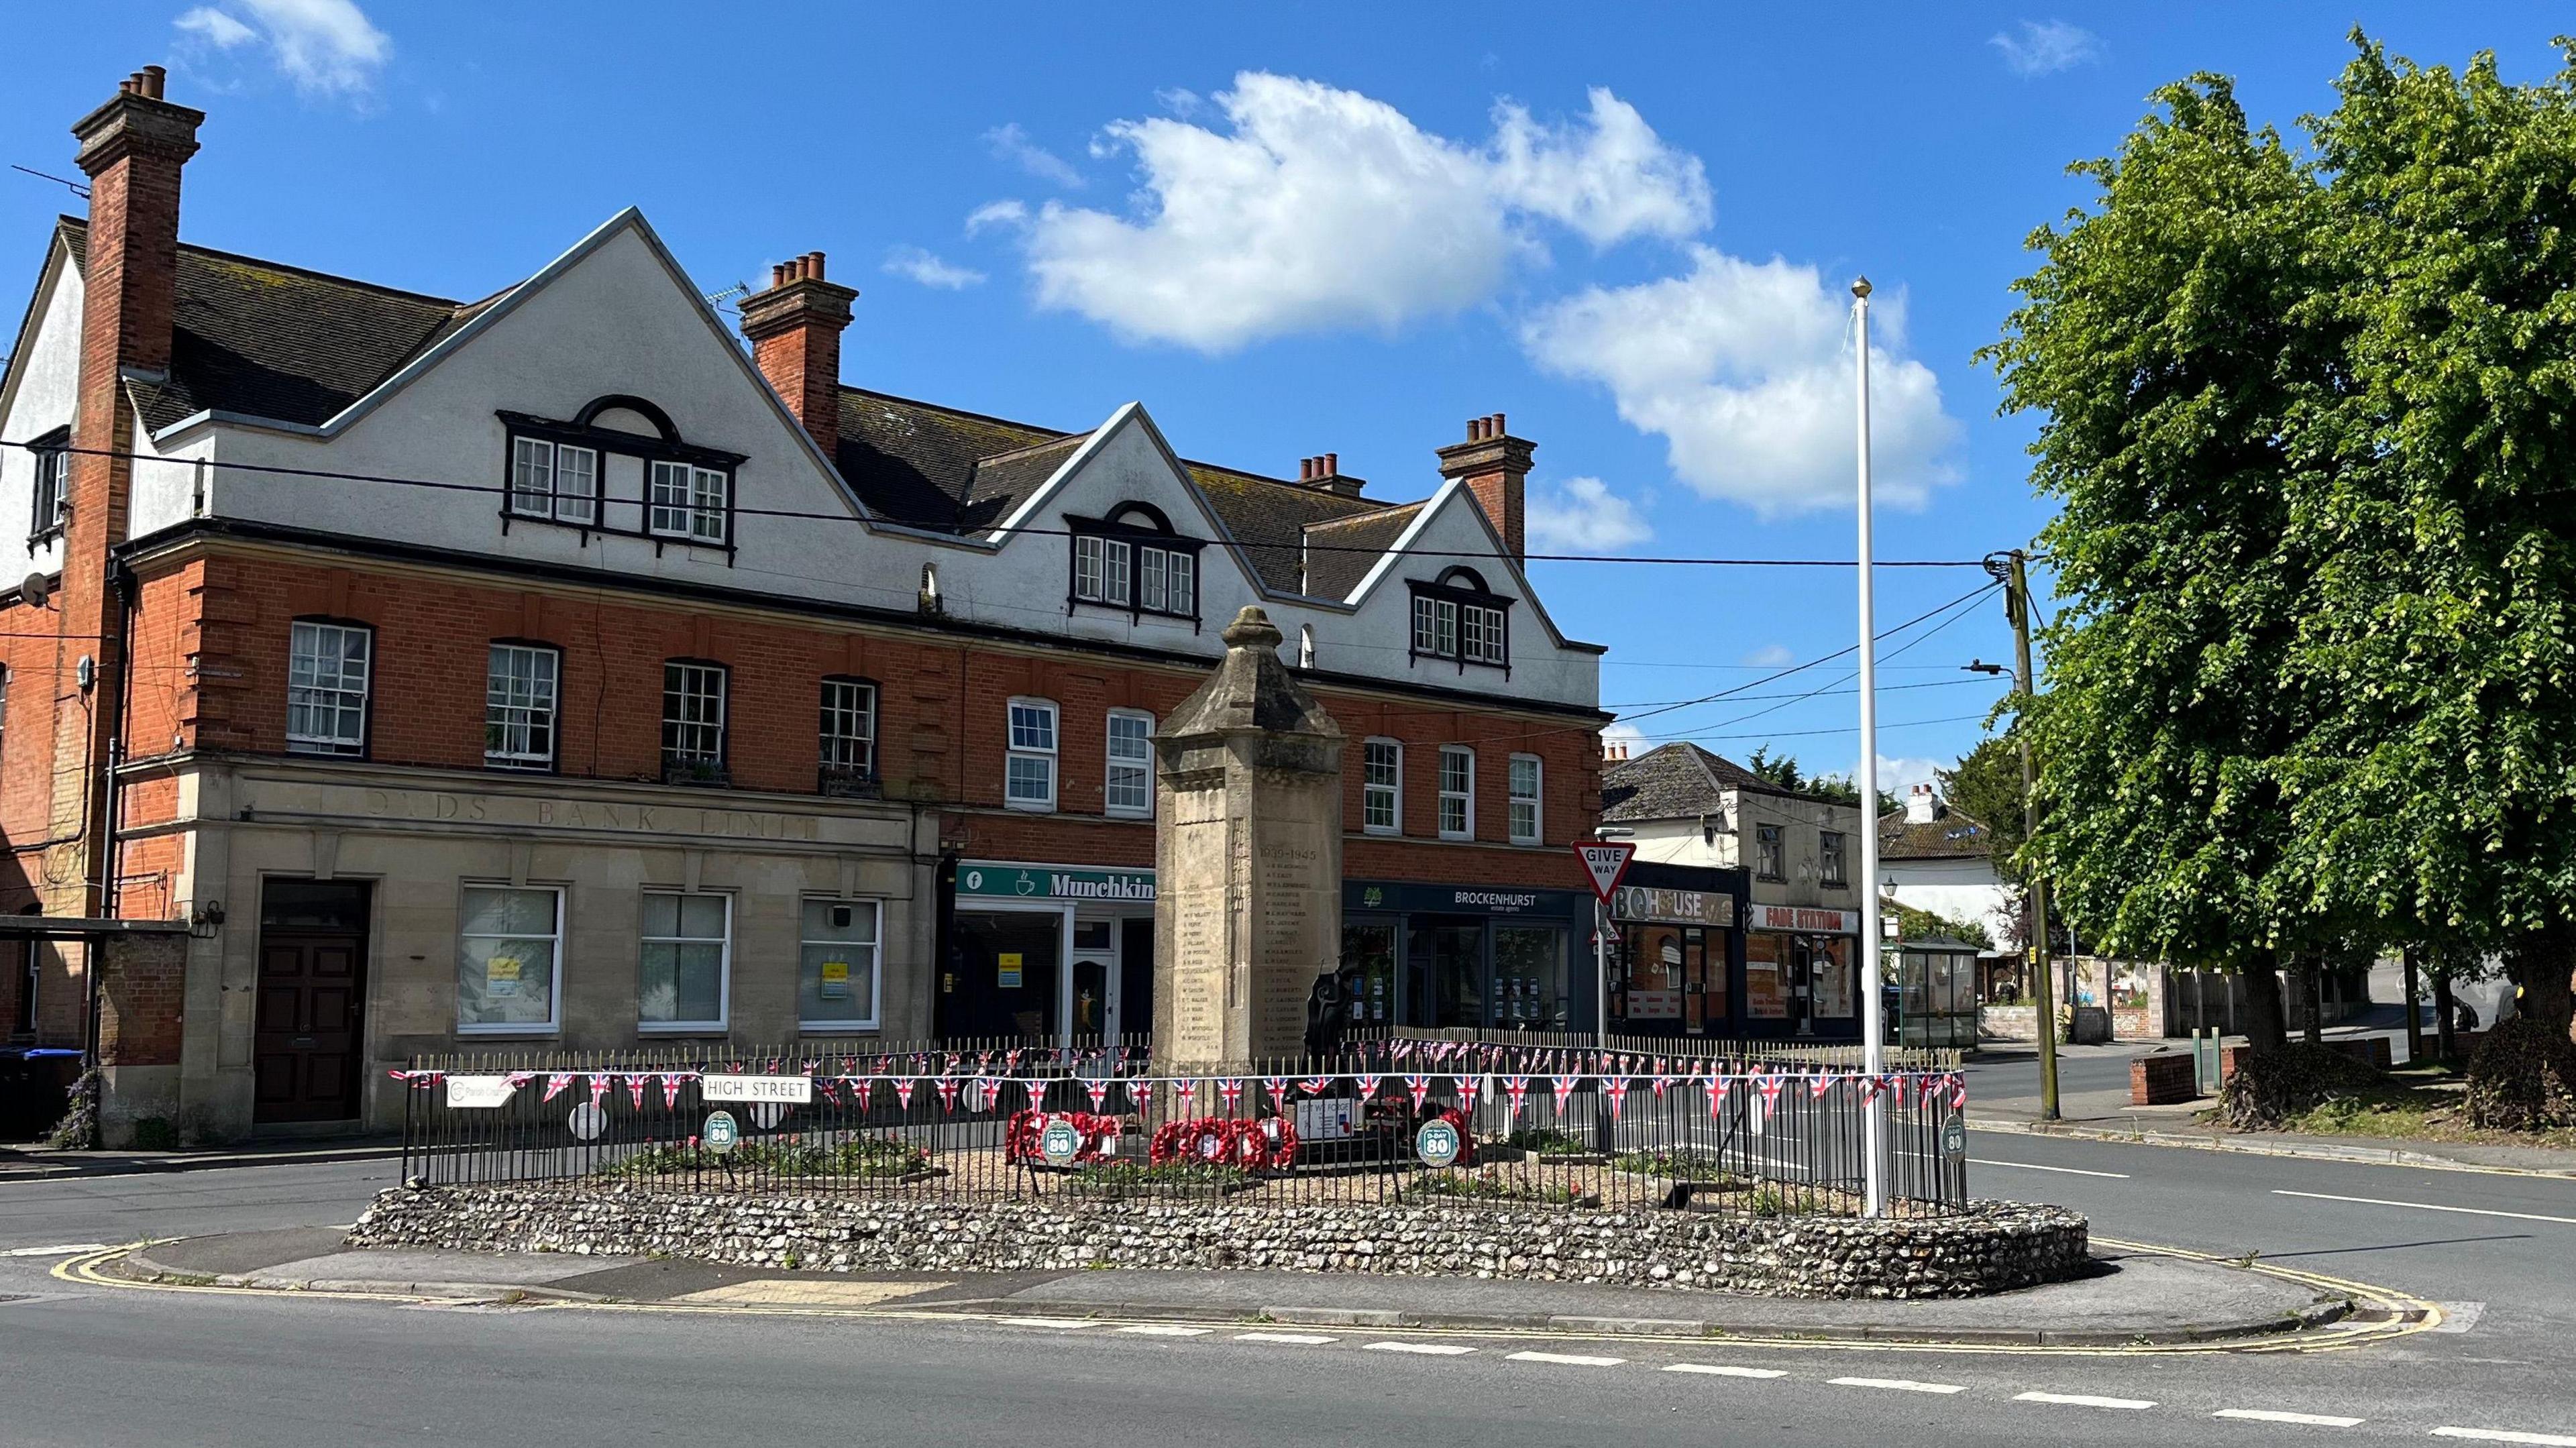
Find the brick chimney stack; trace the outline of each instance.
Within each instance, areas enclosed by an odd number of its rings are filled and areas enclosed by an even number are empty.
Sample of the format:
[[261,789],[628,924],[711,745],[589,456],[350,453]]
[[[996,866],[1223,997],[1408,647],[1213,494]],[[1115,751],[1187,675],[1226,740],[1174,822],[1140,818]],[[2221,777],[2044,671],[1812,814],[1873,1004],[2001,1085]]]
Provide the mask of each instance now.
[[[80,145],[75,161],[90,179],[91,194],[82,271],[84,297],[60,585],[53,622],[65,635],[62,676],[53,681],[58,697],[82,696],[88,707],[58,709],[54,758],[104,761],[121,730],[125,611],[107,576],[110,550],[126,536],[136,421],[127,404],[124,379],[164,380],[172,358],[182,167],[195,152],[204,113],[165,100],[163,67],[149,66],[120,82],[116,94],[70,128]],[[109,825],[109,789],[99,769],[75,769],[55,772],[48,833],[77,841],[77,860],[43,896],[48,915],[100,914],[113,867],[100,844]],[[85,690],[77,681],[76,656],[91,655],[94,667]]]
[[1362,495],[1365,479],[1338,473],[1338,453],[1327,453],[1301,459],[1300,484],[1354,499]]
[[773,268],[770,288],[742,299],[742,333],[752,344],[756,365],[828,459],[837,460],[841,334],[850,322],[857,289],[825,281],[825,254],[814,250]]
[[1525,558],[1525,479],[1531,468],[1535,443],[1508,435],[1504,413],[1497,413],[1469,420],[1467,441],[1438,449],[1442,477],[1463,480],[1503,540],[1505,549],[1516,563]]

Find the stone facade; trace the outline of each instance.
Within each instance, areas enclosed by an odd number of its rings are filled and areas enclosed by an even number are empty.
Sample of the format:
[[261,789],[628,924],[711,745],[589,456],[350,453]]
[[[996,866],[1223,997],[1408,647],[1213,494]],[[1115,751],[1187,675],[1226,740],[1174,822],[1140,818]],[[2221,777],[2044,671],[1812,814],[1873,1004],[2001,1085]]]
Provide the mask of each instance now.
[[1811,1298],[1969,1297],[2063,1280],[2082,1272],[2089,1252],[2087,1219],[2063,1208],[1984,1201],[1962,1215],[1925,1220],[1755,1216],[1712,1212],[1543,1210],[1459,1205],[1276,1207],[1133,1201],[1066,1205],[857,1197],[740,1197],[555,1186],[386,1190],[349,1234],[351,1246],[675,1256],[738,1265],[856,1272],[1074,1270],[1097,1266],[1154,1269],[1256,1269],[1453,1276],[1707,1290]]

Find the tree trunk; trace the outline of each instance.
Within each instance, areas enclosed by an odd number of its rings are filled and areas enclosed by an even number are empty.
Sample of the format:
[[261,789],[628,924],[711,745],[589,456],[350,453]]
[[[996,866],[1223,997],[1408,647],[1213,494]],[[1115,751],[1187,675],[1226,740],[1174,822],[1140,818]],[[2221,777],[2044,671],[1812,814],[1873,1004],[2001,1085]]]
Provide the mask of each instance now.
[[2313,1046],[2321,1045],[2321,997],[2322,957],[2312,954],[2301,958],[2298,965],[2303,1017],[2301,1029],[2303,1043]]
[[2446,1063],[2456,1059],[2457,1050],[2453,986],[2450,968],[2446,965],[2436,971],[2434,981],[2434,1006],[2436,1018],[2437,1050],[2440,1057]]
[[2275,964],[2266,961],[2246,964],[2242,972],[2245,984],[2247,1038],[2249,1050],[2257,1056],[2276,1054],[2286,1049],[2286,1039],[2280,978]]
[[2409,1067],[2420,1066],[2423,1061],[2423,1036],[2419,994],[2420,984],[2418,951],[2409,945],[2402,953],[2406,1040]]
[[2562,1037],[2570,1037],[2571,1025],[2576,1025],[2576,991],[2571,991],[2571,967],[2576,967],[2576,928],[2560,921],[2526,934],[2507,958],[2508,975],[2521,989],[2516,1013],[2530,1016]]

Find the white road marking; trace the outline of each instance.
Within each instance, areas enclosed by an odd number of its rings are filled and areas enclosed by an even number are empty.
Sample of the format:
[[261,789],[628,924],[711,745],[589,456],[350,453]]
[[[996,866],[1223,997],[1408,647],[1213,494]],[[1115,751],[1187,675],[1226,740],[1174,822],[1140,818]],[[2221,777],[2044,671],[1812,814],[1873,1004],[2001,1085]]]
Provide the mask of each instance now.
[[2252,1421],[2315,1426],[2342,1427],[2358,1426],[2366,1420],[2357,1417],[2311,1414],[2268,1410],[2227,1409],[2214,1412],[2213,1417]]
[[1336,1337],[1327,1335],[1262,1331],[1255,1331],[1236,1335],[1233,1340],[1298,1345],[1324,1345],[1338,1341]]
[[1968,1158],[1969,1162],[1976,1165],[2008,1167],[2101,1178],[2128,1179],[2130,1174],[2052,1166],[1996,1159]]
[[2463,1334],[2474,1328],[2482,1317],[2486,1305],[2483,1301],[2436,1302],[2443,1316],[2442,1322],[2429,1331],[2439,1334]]
[[[2576,1225],[2576,1217],[2557,1216],[2384,1199],[2367,1198],[2275,1189],[2272,1194],[2294,1197],[2495,1217]],[[2576,1443],[2576,1438],[2563,1441]]]
[[2542,1445],[2546,1448],[2576,1448],[2576,1436],[2489,1429],[2480,1429],[2440,1426],[2432,1429],[2432,1436],[2527,1445]]
[[1366,1344],[1365,1349],[1423,1355],[1446,1356],[1468,1355],[1476,1351],[1473,1347],[1447,1344],[1384,1341]]
[[1828,1380],[1831,1384],[1936,1394],[1953,1394],[1965,1391],[1964,1385],[1954,1385],[1902,1379],[1891,1379],[1868,1377],[1839,1377]]
[[1144,1335],[1172,1337],[1192,1337],[1210,1334],[1214,1329],[1166,1324],[1146,1323],[1125,1326],[1115,1329],[1120,1332]]
[[1102,1325],[1094,1320],[1029,1317],[995,1318],[997,1325],[1034,1328],[1067,1329],[1079,1329]]
[[1724,1365],[1689,1363],[1666,1364],[1661,1370],[1676,1372],[1760,1379],[1780,1378],[1786,1375],[1784,1370],[1765,1369]]
[[66,1256],[105,1250],[109,1244],[92,1242],[16,1248],[0,1251],[0,1255],[13,1258],[30,1257]]
[[1593,1367],[1609,1367],[1621,1365],[1626,1359],[1614,1357],[1564,1354],[1535,1351],[1521,1351],[1509,1354],[1507,1360]]
[[2075,1394],[2064,1394],[2033,1391],[2016,1394],[2016,1400],[2020,1401],[2113,1409],[2144,1410],[2157,1406],[2155,1401]]

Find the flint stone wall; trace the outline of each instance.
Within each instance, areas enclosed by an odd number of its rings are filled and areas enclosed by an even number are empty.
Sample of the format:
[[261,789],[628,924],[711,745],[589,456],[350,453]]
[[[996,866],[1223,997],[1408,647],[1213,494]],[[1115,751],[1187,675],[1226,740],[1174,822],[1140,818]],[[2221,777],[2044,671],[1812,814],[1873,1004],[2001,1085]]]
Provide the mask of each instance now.
[[1963,1215],[1925,1220],[1747,1216],[1706,1212],[1542,1210],[1460,1205],[1270,1207],[1139,1201],[1056,1204],[821,1197],[744,1197],[537,1185],[386,1190],[349,1233],[349,1245],[681,1257],[736,1265],[860,1272],[1064,1270],[1104,1266],[1137,1269],[1261,1269],[1556,1281],[1820,1298],[1968,1297],[2062,1280],[2085,1270],[2087,1219],[2063,1208],[1980,1201]]

